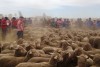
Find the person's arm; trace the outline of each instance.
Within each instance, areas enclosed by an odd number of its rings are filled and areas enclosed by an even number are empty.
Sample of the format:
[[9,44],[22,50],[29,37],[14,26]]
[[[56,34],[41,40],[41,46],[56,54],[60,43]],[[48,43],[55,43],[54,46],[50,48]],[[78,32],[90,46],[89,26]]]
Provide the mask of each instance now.
[[24,29],[24,27],[22,23],[20,27],[21,29],[22,32]]
[[6,21],[7,26],[9,26],[10,22],[11,21],[7,20]]

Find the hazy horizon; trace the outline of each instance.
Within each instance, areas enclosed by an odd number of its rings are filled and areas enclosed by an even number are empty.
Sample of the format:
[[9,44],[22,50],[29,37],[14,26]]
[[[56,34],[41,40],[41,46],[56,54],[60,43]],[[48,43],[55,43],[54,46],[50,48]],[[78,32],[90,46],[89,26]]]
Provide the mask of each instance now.
[[94,17],[99,18],[100,16],[100,0],[40,0],[42,1],[38,0],[0,0],[0,14],[5,14],[3,15],[12,14],[16,14],[14,13],[18,14],[18,11],[21,11],[24,16],[27,17],[40,16],[44,13],[49,16],[54,17],[61,17],[76,18],[80,17],[83,18],[87,18],[89,17],[96,18]]

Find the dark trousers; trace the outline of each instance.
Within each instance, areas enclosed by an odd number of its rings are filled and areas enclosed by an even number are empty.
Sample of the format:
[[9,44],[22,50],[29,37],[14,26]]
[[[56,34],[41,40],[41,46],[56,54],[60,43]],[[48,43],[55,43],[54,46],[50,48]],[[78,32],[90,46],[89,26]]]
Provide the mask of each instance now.
[[17,34],[18,39],[23,38],[23,31],[18,31]]
[[2,40],[5,40],[6,38],[7,32],[7,28],[2,28]]

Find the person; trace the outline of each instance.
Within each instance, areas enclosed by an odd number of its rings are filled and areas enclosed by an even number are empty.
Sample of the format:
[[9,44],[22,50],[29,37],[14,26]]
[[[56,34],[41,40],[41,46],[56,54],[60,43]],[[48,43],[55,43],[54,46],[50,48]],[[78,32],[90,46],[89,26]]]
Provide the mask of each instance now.
[[96,25],[96,26],[99,30],[100,26],[100,20],[98,18]]
[[0,29],[1,27],[1,18],[0,20]]
[[7,30],[9,23],[7,22],[8,18],[9,17],[4,17],[3,19],[2,17],[1,23],[2,35],[2,40],[4,41],[6,38]]
[[18,21],[17,24],[17,31],[18,29],[17,34],[18,39],[23,38],[24,25],[24,18],[21,16]]
[[7,32],[11,33],[12,28],[12,24],[10,19],[7,19],[6,23],[7,21]]
[[96,30],[96,22],[98,21],[94,20],[93,21],[93,29]]
[[0,33],[1,31],[1,18],[0,20]]
[[56,27],[56,25],[55,18],[52,18],[50,23],[51,27]]
[[89,28],[92,28],[93,26],[93,22],[91,18],[89,18],[89,19],[86,24],[87,24],[88,29]]
[[56,24],[57,22],[57,28],[60,28],[61,27],[63,22],[61,18],[58,18]]
[[70,21],[71,20],[67,19],[67,28],[70,28]]
[[67,27],[67,20],[65,18],[63,22],[63,27]]
[[28,23],[31,24],[32,24],[32,19],[30,18],[28,18]]
[[78,18],[76,22],[77,25],[75,25],[79,28],[82,28],[83,26],[83,22],[81,18]]
[[17,20],[14,16],[11,20],[12,24],[12,28],[16,29],[17,27]]

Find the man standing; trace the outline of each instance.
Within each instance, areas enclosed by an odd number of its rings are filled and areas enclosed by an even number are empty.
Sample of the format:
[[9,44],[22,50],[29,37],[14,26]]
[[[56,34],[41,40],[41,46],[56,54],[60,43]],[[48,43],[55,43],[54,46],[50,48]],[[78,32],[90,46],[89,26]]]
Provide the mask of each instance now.
[[11,20],[13,30],[14,29],[18,28],[17,27],[17,22],[18,22],[16,18],[14,16]]
[[93,26],[93,22],[91,18],[89,18],[89,20],[87,22],[87,27],[91,29]]
[[9,24],[7,21],[8,21],[8,17],[3,17],[5,18],[2,18],[1,22],[2,34],[2,40],[5,40],[6,39],[7,29],[7,28]]
[[17,35],[18,39],[23,38],[24,25],[24,18],[22,17],[20,17],[17,23],[17,30],[18,28]]

